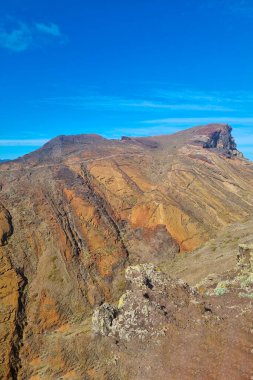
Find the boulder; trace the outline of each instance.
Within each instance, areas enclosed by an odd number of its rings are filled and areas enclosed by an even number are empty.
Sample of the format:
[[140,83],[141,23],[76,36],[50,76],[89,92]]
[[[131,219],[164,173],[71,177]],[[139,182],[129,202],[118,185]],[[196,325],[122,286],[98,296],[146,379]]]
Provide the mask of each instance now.
[[237,265],[242,269],[253,270],[253,244],[240,244],[239,246],[239,250],[237,254]]
[[116,308],[106,303],[97,308],[93,315],[93,331],[97,334],[114,337],[121,340],[129,341],[136,338],[142,341],[149,337],[156,338],[164,335],[167,326],[170,321],[174,320],[174,315],[190,303],[196,295],[194,291],[185,283],[181,280],[175,280],[167,276],[152,264],[140,264],[135,266],[131,266],[126,269],[125,276],[130,288],[121,297]]

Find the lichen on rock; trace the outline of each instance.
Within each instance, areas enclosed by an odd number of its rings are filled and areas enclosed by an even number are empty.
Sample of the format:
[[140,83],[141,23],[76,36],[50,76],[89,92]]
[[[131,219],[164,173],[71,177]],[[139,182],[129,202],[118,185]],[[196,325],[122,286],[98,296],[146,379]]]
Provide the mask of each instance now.
[[145,264],[133,266],[130,266],[126,269],[125,274],[126,280],[133,284],[132,285],[141,290],[146,290],[146,288],[153,289],[154,287],[156,291],[162,291],[168,281],[166,281],[165,275],[156,267],[152,264],[148,263],[150,264]]
[[93,330],[95,334],[99,334],[100,333],[103,335],[108,335],[111,329],[113,320],[114,320],[117,314],[117,309],[107,303],[105,303],[95,310],[95,311],[92,318]]
[[179,308],[189,304],[190,298],[194,295],[194,291],[185,283],[179,280],[173,280],[162,272],[152,264],[143,264],[141,265],[131,266],[126,269],[125,276],[129,284],[129,289],[121,297],[118,304],[118,309],[106,303],[97,308],[93,315],[93,330],[95,334],[99,334],[103,336],[113,336],[120,339],[128,341],[134,338],[138,338],[143,340],[147,337],[158,337],[165,334],[166,325],[173,319],[173,315]]
[[237,256],[237,264],[240,269],[248,269],[252,271],[253,271],[253,244],[240,244],[239,246],[239,250]]

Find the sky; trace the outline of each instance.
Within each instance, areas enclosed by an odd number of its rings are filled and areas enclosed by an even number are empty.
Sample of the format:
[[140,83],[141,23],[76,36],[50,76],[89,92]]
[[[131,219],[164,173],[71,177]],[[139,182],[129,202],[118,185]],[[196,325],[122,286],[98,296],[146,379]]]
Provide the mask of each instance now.
[[61,0],[0,0],[0,159],[12,159],[34,150],[53,137],[63,134],[96,133],[109,138],[118,138],[123,135],[136,136],[167,134],[194,126],[215,122],[224,122],[231,125],[239,148],[248,158],[253,160],[253,0]]

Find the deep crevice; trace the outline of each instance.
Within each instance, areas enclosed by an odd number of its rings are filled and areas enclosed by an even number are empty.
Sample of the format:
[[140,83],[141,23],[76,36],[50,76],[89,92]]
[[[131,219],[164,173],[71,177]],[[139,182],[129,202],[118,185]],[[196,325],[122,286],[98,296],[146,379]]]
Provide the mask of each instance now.
[[122,247],[126,255],[126,260],[129,256],[129,253],[127,248],[122,239],[121,234],[120,228],[114,218],[112,217],[110,207],[104,198],[102,198],[94,188],[92,184],[91,176],[87,169],[82,164],[83,179],[90,192],[90,196],[89,199],[91,199],[96,208],[100,214],[104,216],[104,217],[109,223],[113,228],[116,234],[118,241],[120,241]]

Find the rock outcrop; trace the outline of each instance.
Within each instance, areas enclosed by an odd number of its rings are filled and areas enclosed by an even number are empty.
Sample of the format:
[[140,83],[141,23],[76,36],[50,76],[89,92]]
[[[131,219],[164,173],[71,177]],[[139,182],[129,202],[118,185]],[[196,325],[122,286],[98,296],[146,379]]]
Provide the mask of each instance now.
[[[107,304],[102,305],[93,313],[93,331],[104,336],[112,336],[119,339],[128,341],[134,339],[139,339],[144,340],[147,338],[157,338],[165,335],[166,327],[169,322],[175,320],[175,315],[182,309],[188,307],[190,302],[201,308],[194,292],[187,284],[182,281],[173,280],[168,277],[152,264],[144,264],[127,267],[125,275],[130,287],[121,297],[119,300],[117,308]],[[205,307],[203,303],[202,307],[203,311]]]
[[[105,371],[110,373],[109,377],[137,379],[194,379],[240,379],[249,377],[253,370],[251,350],[253,340],[252,335],[252,321],[251,317],[253,309],[252,299],[253,278],[251,272],[231,271],[219,276],[211,275],[201,286],[205,285],[205,295],[199,293],[181,280],[175,280],[165,274],[151,264],[136,265],[126,268],[126,278],[128,282],[128,288],[119,301],[117,307],[105,303],[95,310],[92,320],[95,340],[99,339],[102,349],[101,354],[108,358],[104,365]],[[106,356],[110,351],[110,359]]]
[[217,130],[210,134],[209,138],[207,140],[203,145],[204,148],[213,149],[217,149],[224,153],[228,158],[233,156],[237,156],[238,157],[243,158],[243,156],[241,152],[237,150],[237,146],[235,141],[231,134],[232,129],[230,126],[226,125]]
[[246,269],[252,272],[253,272],[253,244],[240,244],[239,247],[239,251],[237,255],[237,262],[239,267],[243,269]]
[[0,203],[0,246],[6,244],[7,242],[7,240],[11,235],[13,231],[12,220],[10,213],[6,210],[4,206]]

